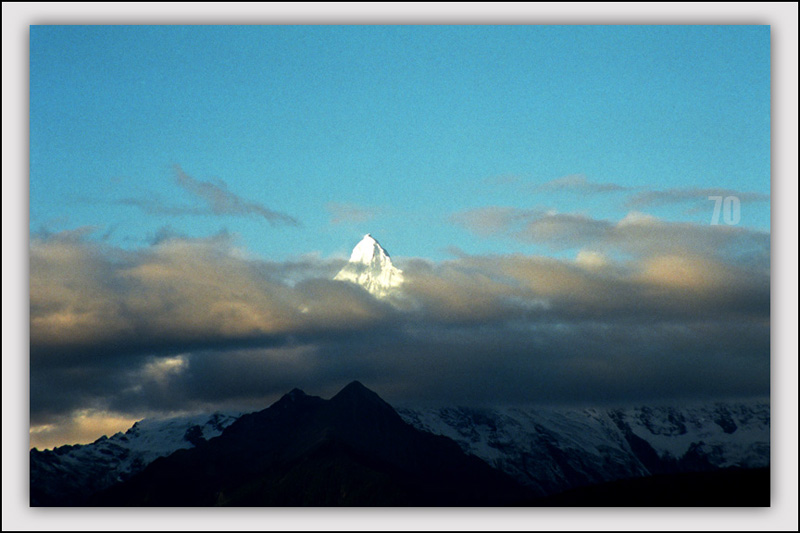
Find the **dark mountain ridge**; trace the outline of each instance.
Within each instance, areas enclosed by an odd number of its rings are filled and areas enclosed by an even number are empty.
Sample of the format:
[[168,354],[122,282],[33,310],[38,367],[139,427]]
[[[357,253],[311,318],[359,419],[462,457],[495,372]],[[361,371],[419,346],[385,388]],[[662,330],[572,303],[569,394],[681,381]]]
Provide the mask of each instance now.
[[531,497],[532,493],[506,474],[491,467],[477,457],[465,454],[457,444],[449,438],[420,431],[403,421],[391,406],[359,382],[352,382],[329,400],[307,395],[298,389],[291,391],[267,409],[241,417],[215,438],[155,460],[139,474],[96,495],[88,501],[88,505],[119,506],[305,506],[482,506],[513,505]]

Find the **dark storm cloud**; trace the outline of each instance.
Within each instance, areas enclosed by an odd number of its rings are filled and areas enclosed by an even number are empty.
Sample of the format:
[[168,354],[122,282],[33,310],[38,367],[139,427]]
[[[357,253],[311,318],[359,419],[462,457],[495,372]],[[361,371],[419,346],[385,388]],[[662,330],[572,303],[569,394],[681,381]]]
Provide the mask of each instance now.
[[104,390],[120,390],[119,380],[136,378],[134,370],[153,357],[169,358],[184,352],[222,351],[292,345],[328,335],[338,339],[388,320],[395,311],[391,305],[377,301],[355,285],[330,280],[343,262],[296,262],[275,263],[243,259],[228,235],[222,234],[206,239],[165,238],[152,246],[132,253],[82,238],[87,232],[74,233],[34,239],[31,244],[31,380],[33,412],[47,408],[64,410],[92,395],[101,396]]
[[[527,213],[509,213],[522,219],[519,230],[542,239],[570,238],[576,224],[595,229],[598,247],[579,253],[574,260],[521,255],[477,256],[462,254],[450,261],[398,260],[406,280],[402,296],[390,301],[376,299],[356,285],[331,280],[343,262],[311,258],[287,263],[250,259],[226,234],[191,240],[166,233],[151,246],[130,252],[87,238],[87,231],[35,237],[30,245],[31,303],[31,435],[65,435],[103,426],[110,416],[123,420],[159,413],[225,407],[261,408],[294,386],[323,396],[357,378],[393,402],[503,403],[524,402],[584,403],[642,401],[655,398],[705,397],[769,394],[769,239],[749,231],[707,234],[707,227],[670,225],[647,217],[615,222]],[[568,230],[529,230],[543,216]],[[744,248],[743,242],[755,251],[743,255],[719,250]],[[631,254],[629,259],[613,259],[619,249]]]
[[294,217],[271,209],[257,202],[248,201],[232,192],[223,181],[218,180],[214,183],[193,178],[184,172],[179,166],[175,166],[176,183],[191,194],[203,202],[202,206],[175,205],[164,201],[156,196],[150,196],[146,198],[125,198],[116,202],[120,204],[137,207],[149,214],[170,216],[193,215],[215,215],[250,216],[261,217],[271,224],[284,224],[298,227],[301,223]]

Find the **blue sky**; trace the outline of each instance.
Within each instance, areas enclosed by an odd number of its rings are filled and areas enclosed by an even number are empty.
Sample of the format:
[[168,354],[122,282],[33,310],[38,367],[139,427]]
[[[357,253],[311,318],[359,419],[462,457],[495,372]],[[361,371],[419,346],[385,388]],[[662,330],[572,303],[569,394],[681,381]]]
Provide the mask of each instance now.
[[[575,254],[575,249],[560,250],[513,238],[488,239],[456,222],[464,213],[491,207],[525,211],[569,213],[615,222],[636,210],[667,220],[708,224],[714,210],[706,192],[755,193],[755,201],[742,201],[740,225],[769,232],[770,154],[770,30],[768,26],[638,26],[310,27],[35,26],[31,28],[30,222],[33,233],[93,227],[92,237],[129,249],[142,248],[166,232],[202,238],[225,230],[253,255],[278,261],[315,253],[325,257],[345,255],[364,233],[371,231],[394,256],[445,259],[457,249],[469,254],[514,253]],[[180,171],[196,183],[210,183],[240,207],[217,209],[176,180]],[[634,194],[670,190],[683,201],[631,203]],[[570,188],[546,186],[554,180],[585,185]],[[299,222],[267,218],[263,212],[282,214]]]

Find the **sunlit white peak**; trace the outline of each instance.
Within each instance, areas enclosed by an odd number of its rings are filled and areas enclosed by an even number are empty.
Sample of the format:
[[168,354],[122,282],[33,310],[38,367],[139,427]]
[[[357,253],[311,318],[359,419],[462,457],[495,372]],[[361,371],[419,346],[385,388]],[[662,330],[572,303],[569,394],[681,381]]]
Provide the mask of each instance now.
[[378,297],[385,297],[395,289],[399,288],[403,281],[402,271],[393,266],[390,256],[371,235],[367,234],[354,248],[348,263],[335,277],[336,280],[349,281],[361,285],[374,295]]
[[389,256],[386,252],[374,238],[368,232],[355,247],[351,253],[350,262],[369,264],[376,256],[379,257],[382,255]]

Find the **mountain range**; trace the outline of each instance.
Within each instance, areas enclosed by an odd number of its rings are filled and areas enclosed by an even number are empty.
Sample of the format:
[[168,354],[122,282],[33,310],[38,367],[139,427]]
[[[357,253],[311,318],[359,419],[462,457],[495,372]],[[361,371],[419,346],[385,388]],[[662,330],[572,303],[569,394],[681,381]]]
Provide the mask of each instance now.
[[[683,483],[695,488],[702,482],[736,488],[735,482],[760,473],[758,489],[748,505],[767,505],[769,490],[769,406],[762,401],[675,407],[642,407],[622,409],[447,408],[431,409],[393,408],[359,382],[353,382],[328,401],[295,389],[265,410],[240,416],[218,413],[210,415],[137,422],[129,431],[82,446],[64,446],[48,451],[31,450],[31,506],[103,505],[168,506],[245,505],[312,506],[543,505],[569,505],[571,491],[579,490],[574,501],[586,503],[586,490],[612,482],[660,479],[671,489]],[[711,494],[696,500],[694,506],[710,501]],[[628,484],[614,490],[631,492]],[[670,505],[668,498],[657,505]]]
[[107,506],[265,506],[388,506],[510,505],[524,500],[531,493],[506,474],[465,453],[450,439],[420,431],[405,423],[390,405],[358,382],[352,382],[329,400],[307,395],[296,388],[265,410],[242,416],[215,438],[156,460],[137,475],[91,497],[88,504]]

